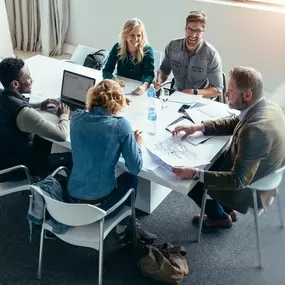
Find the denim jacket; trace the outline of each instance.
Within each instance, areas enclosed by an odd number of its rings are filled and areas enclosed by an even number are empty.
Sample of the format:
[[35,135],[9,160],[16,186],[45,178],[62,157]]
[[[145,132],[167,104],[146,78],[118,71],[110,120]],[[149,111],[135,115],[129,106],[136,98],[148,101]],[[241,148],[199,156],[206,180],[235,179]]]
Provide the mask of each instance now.
[[125,164],[131,174],[137,175],[140,171],[142,167],[142,156],[141,151],[138,147],[133,132],[129,123],[125,118],[108,114],[104,108],[99,107],[95,107],[92,111],[88,112],[83,110],[76,110],[71,117],[70,130],[71,143],[73,162],[73,167],[69,181],[68,188],[68,192],[72,197],[84,200],[96,200],[104,197],[111,193],[116,186],[115,170],[121,153],[125,160]]
[[[32,224],[42,225],[44,217],[45,203],[44,198],[38,193],[35,190],[30,196],[30,200],[27,218],[29,222],[30,232],[30,242],[32,237]],[[49,175],[42,181],[32,184],[40,188],[44,191],[46,195],[58,201],[64,201],[63,196],[63,192],[62,188],[60,184],[53,176]],[[63,234],[67,232],[70,227],[61,223],[57,222],[56,220],[51,217],[51,219],[47,221],[52,227],[52,231],[57,234]]]

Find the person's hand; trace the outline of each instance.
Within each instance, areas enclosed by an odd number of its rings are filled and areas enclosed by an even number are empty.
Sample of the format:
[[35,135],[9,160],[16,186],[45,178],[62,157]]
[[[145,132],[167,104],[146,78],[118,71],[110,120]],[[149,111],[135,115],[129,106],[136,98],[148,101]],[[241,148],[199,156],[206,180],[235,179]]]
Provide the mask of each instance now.
[[185,89],[182,91],[180,92],[186,93],[190,95],[194,95],[194,90],[192,89]]
[[114,81],[118,82],[121,87],[125,87],[125,84],[123,80],[117,78],[113,78]]
[[143,141],[142,137],[141,133],[142,135],[142,131],[138,130],[137,129],[134,133],[136,141],[138,145],[142,145]]
[[131,105],[130,104],[132,101],[128,98],[125,99],[127,105]]
[[195,174],[196,174],[196,170],[195,168],[179,166],[176,166],[172,168],[173,173],[180,177],[180,178],[185,179],[192,179]]
[[153,80],[152,84],[153,84],[155,89],[157,90],[161,88],[161,86],[160,82],[156,81],[158,80]]
[[70,114],[70,110],[69,106],[66,106],[68,105],[61,103],[63,104],[60,104],[57,110],[57,116],[59,117],[64,114],[68,115],[69,118]]
[[42,109],[40,110],[45,110],[49,109],[48,106],[49,105],[54,105],[54,108],[57,108],[59,106],[59,102],[57,100],[53,99],[48,99],[42,102],[40,108]]
[[143,85],[138,86],[135,90],[132,91],[133,96],[134,95],[141,95],[145,92],[147,88]]
[[198,131],[202,131],[202,125],[189,125],[191,126],[181,125],[183,126],[178,126],[172,131],[172,135],[176,135],[183,131],[186,133],[181,137],[181,140],[183,140],[188,136]]

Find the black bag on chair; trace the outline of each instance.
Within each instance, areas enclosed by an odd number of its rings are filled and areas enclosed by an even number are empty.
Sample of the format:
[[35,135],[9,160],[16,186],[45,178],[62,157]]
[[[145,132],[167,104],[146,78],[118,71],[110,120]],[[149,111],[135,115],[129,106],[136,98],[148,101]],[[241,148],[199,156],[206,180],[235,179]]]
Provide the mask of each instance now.
[[99,50],[92,54],[88,54],[86,58],[85,59],[83,66],[98,70],[102,70],[103,69],[108,57],[108,53],[106,50],[102,49]]

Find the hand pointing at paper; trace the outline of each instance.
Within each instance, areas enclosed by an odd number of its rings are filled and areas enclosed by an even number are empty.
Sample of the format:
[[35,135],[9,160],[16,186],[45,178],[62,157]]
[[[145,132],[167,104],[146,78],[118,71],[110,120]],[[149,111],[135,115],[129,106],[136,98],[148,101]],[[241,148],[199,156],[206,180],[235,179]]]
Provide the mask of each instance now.
[[194,175],[195,175],[197,171],[196,169],[191,167],[176,166],[172,168],[173,173],[180,177],[180,178],[185,179],[192,179]]
[[199,131],[203,131],[203,126],[201,125],[189,125],[191,126],[182,125],[177,127],[172,131],[172,135],[178,135],[181,131],[185,132],[185,133],[181,138],[181,140],[183,140],[188,136],[195,133],[195,132]]

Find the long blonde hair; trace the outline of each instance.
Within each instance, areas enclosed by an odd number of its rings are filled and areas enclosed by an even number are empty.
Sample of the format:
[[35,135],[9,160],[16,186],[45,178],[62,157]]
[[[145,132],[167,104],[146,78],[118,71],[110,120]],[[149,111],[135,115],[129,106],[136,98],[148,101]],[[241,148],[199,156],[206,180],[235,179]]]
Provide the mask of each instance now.
[[141,41],[137,49],[135,54],[135,58],[131,59],[134,61],[136,59],[138,64],[139,63],[143,60],[144,54],[144,49],[145,47],[148,43],[147,37],[144,25],[141,20],[140,20],[136,18],[131,18],[133,19],[130,19],[125,23],[123,28],[120,34],[120,38],[118,54],[120,60],[125,60],[127,57],[127,43],[126,39],[127,37],[135,28],[140,27],[140,28],[142,32],[142,36]]

